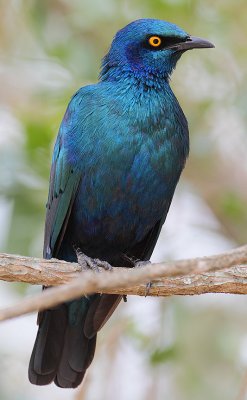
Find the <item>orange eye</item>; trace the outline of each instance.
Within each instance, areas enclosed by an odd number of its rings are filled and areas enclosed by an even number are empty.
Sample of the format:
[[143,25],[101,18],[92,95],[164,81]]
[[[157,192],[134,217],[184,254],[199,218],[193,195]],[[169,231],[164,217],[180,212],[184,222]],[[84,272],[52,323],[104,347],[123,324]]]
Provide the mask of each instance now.
[[153,36],[149,38],[149,45],[151,45],[153,47],[159,47],[161,45],[161,41],[162,42],[160,37],[158,36]]

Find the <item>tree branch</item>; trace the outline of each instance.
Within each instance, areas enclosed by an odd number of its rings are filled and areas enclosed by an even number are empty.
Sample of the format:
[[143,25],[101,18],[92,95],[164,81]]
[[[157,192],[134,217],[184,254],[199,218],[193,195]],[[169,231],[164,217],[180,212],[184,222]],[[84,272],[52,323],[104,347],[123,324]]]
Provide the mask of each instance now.
[[146,283],[152,281],[152,286],[148,295],[157,296],[184,295],[192,295],[206,293],[224,293],[247,294],[247,245],[219,255],[157,264],[151,264],[141,268],[130,269],[120,268],[114,268],[113,272],[103,272],[98,274],[82,271],[80,266],[75,263],[69,263],[55,259],[49,260],[16,256],[5,254],[0,254],[0,279],[7,281],[23,282],[48,286],[62,286],[52,288],[41,293],[25,299],[15,306],[0,310],[0,321],[32,312],[49,308],[62,302],[71,300],[86,294],[96,293],[110,293],[136,295],[146,295]]

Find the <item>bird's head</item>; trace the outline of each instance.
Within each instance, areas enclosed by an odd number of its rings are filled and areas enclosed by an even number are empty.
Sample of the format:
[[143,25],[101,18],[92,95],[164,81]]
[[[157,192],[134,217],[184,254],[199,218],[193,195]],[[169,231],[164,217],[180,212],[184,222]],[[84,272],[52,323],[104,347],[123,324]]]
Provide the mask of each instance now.
[[119,31],[117,33],[113,40],[110,50],[103,60],[101,78],[111,77],[114,78],[114,67],[119,71],[127,71],[137,76],[143,77],[151,75],[168,79],[170,75],[175,67],[178,60],[185,51],[197,48],[209,48],[215,46],[208,41],[203,39],[191,36],[177,25],[162,20],[150,19],[140,19],[129,24]]

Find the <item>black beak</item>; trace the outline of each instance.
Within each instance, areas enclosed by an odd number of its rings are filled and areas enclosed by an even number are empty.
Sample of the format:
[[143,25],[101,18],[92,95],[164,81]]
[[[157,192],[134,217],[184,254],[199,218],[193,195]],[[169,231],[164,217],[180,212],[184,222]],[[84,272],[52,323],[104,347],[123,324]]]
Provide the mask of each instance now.
[[185,51],[197,48],[214,48],[215,46],[210,42],[204,39],[198,37],[190,36],[183,42],[177,43],[169,47],[170,48],[176,51]]

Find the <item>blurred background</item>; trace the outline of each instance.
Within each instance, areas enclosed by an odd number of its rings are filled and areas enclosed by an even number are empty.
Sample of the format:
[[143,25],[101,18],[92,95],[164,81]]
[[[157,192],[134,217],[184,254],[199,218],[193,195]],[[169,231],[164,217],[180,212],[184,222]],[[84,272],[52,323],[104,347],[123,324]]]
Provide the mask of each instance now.
[[[184,54],[173,76],[172,86],[189,121],[191,137],[191,153],[152,261],[159,261],[218,253],[246,242],[247,228],[246,186],[247,174],[247,112],[246,40],[247,30],[247,0],[207,0],[69,0],[0,0],[0,247],[0,251],[33,256],[41,256],[51,154],[55,137],[70,97],[81,86],[97,80],[101,58],[105,54],[116,31],[132,20],[145,17],[161,18],[176,23],[192,34],[210,39],[216,46],[215,50],[194,51]],[[28,362],[36,333],[36,314],[0,324],[0,399],[5,400],[38,400],[43,399],[106,400],[165,400],[244,400],[247,377],[247,321],[246,298],[235,295],[204,295],[196,297],[174,297],[166,299],[129,297],[127,304],[122,304],[99,336],[95,360],[88,373],[83,387],[78,390],[62,390],[54,386],[36,387],[29,384],[27,377]],[[40,291],[40,288],[20,284],[0,283],[1,307],[16,303],[24,296]]]

